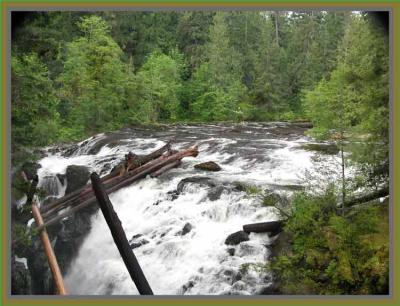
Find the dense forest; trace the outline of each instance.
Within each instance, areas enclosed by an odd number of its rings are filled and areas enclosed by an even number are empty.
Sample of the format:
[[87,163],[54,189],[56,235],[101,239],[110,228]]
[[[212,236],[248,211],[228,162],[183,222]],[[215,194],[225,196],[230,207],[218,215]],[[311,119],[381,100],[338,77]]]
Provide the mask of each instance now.
[[[25,148],[80,140],[97,133],[116,130],[126,126],[184,122],[309,121],[314,125],[309,134],[319,140],[333,141],[339,149],[343,171],[339,187],[331,186],[321,194],[298,193],[294,198],[292,214],[288,217],[286,231],[294,245],[289,255],[280,256],[271,266],[263,267],[279,273],[283,293],[350,294],[388,293],[388,233],[380,229],[379,221],[388,223],[386,210],[372,206],[358,214],[345,214],[345,204],[351,194],[361,188],[376,191],[389,185],[389,38],[379,24],[362,12],[320,11],[294,12],[277,11],[193,12],[108,12],[38,12],[30,14],[13,30],[12,49],[12,140],[13,160]],[[359,174],[351,179],[344,177],[344,168],[356,164],[359,169]],[[343,210],[336,209],[339,197]]]

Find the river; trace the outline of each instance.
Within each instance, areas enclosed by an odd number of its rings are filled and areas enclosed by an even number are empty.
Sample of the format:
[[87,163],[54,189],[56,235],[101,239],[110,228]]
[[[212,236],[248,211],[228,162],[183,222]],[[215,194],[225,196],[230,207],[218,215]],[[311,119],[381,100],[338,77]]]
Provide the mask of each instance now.
[[[303,145],[315,142],[305,135],[306,128],[301,125],[276,122],[270,123],[217,124],[178,125],[162,126],[158,128],[128,128],[116,132],[96,135],[72,147],[61,150],[47,149],[47,156],[40,160],[39,179],[42,185],[51,177],[65,173],[67,165],[84,165],[104,176],[129,151],[139,154],[146,154],[160,147],[171,139],[173,149],[181,149],[197,144],[200,154],[195,158],[184,158],[180,167],[173,169],[157,178],[149,177],[111,194],[110,198],[119,217],[128,239],[140,235],[132,241],[142,244],[134,252],[155,294],[169,295],[186,294],[218,295],[223,294],[258,294],[272,283],[271,276],[266,269],[252,268],[244,269],[248,263],[258,264],[267,262],[270,254],[270,246],[274,238],[264,234],[250,234],[250,239],[235,246],[227,246],[224,242],[228,235],[241,230],[244,224],[279,219],[274,207],[263,207],[259,196],[233,187],[238,182],[256,186],[261,190],[270,190],[290,196],[292,190],[306,185],[305,179],[311,174],[318,174],[318,168],[338,170],[337,155],[319,155],[315,152],[305,150]],[[91,228],[74,259],[69,270],[64,272],[66,285],[70,294],[83,295],[121,295],[138,294],[115,245],[101,212],[97,211],[91,218]],[[217,197],[209,196],[211,187],[204,184],[187,184],[177,197],[172,194],[181,180],[190,177],[208,177],[220,187]],[[207,161],[215,161],[222,167],[221,171],[212,173],[194,169],[193,165]],[[65,187],[58,182],[53,193],[59,197],[65,193]],[[184,226],[190,231],[182,235]]]

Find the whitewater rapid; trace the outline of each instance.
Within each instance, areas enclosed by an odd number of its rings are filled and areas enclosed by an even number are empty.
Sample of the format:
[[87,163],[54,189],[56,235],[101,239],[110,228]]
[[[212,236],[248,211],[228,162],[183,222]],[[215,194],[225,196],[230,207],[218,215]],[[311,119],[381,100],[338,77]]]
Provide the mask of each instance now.
[[[255,185],[264,190],[270,187],[279,192],[285,192],[285,186],[304,186],[307,173],[317,173],[316,167],[330,168],[333,172],[338,168],[337,155],[325,155],[316,162],[316,153],[302,149],[303,145],[313,140],[303,134],[305,129],[291,126],[285,123],[253,124],[236,125],[189,125],[169,126],[158,130],[146,129],[126,129],[115,134],[110,138],[110,134],[99,134],[78,144],[71,155],[65,156],[64,151],[47,150],[47,156],[40,160],[39,184],[55,184],[53,195],[60,197],[64,195],[66,187],[58,182],[49,182],[58,174],[64,174],[68,165],[84,165],[104,176],[129,150],[138,154],[146,154],[160,147],[170,139],[175,150],[198,144],[200,153],[197,158],[184,158],[180,167],[172,170],[157,178],[149,177],[111,194],[110,198],[121,221],[128,240],[137,235],[148,243],[135,248],[134,252],[154,293],[160,295],[193,294],[257,294],[271,284],[271,276],[266,269],[256,268],[268,261],[270,251],[268,247],[275,239],[267,234],[250,234],[250,240],[242,242],[236,246],[227,246],[224,242],[228,235],[241,230],[244,224],[279,219],[274,208],[261,206],[259,196],[228,188],[223,191],[220,198],[213,201],[208,197],[209,187],[196,184],[188,184],[175,200],[169,192],[176,190],[178,183],[184,178],[197,176],[208,177],[227,186],[236,182]],[[115,245],[102,215],[99,211],[91,217],[91,228],[68,271],[64,271],[66,285],[70,294],[83,295],[125,295],[138,294]],[[194,169],[193,165],[207,161],[215,161],[223,167],[220,172],[210,173]],[[180,233],[188,222],[192,229],[185,236]],[[100,140],[105,144],[91,153]]]

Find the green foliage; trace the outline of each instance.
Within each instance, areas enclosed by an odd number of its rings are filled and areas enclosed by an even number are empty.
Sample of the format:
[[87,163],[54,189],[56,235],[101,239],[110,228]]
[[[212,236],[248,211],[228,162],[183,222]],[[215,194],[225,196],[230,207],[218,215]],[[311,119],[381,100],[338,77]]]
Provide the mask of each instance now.
[[[285,231],[291,237],[291,255],[283,254],[275,258],[270,268],[277,274],[282,284],[283,293],[290,294],[387,294],[388,288],[389,251],[388,247],[389,243],[388,212],[387,207],[365,207],[345,216],[337,215],[336,198],[334,190],[331,186],[325,194],[318,196],[301,193],[297,194],[293,201],[294,209],[285,226]],[[296,287],[297,283],[302,286]]]
[[179,105],[178,94],[181,89],[181,74],[184,67],[184,62],[178,53],[173,54],[175,59],[168,55],[157,53],[152,53],[147,59],[145,63],[137,75],[137,81],[140,85],[141,90],[139,94],[140,98],[140,109],[138,113],[147,118],[143,121],[154,122],[169,120],[173,122],[177,120]]
[[[353,154],[352,159],[365,165],[366,170],[381,168],[388,163],[388,148],[389,141],[388,134],[389,128],[388,124],[389,104],[389,81],[388,77],[389,65],[388,57],[389,53],[387,38],[366,19],[361,16],[352,16],[347,24],[344,37],[340,47],[337,66],[328,78],[324,79],[312,90],[305,92],[304,105],[307,114],[314,124],[313,135],[322,138],[326,137],[340,131],[347,133],[349,143],[348,148]],[[375,171],[369,171],[371,175]]]
[[49,77],[49,73],[47,67],[43,64],[35,53],[20,56],[13,55],[11,64],[12,100],[11,116],[12,126],[12,135],[14,150],[17,145],[32,146],[43,146],[57,140],[57,133],[59,121],[59,116],[57,112],[57,106],[59,102],[52,82]]

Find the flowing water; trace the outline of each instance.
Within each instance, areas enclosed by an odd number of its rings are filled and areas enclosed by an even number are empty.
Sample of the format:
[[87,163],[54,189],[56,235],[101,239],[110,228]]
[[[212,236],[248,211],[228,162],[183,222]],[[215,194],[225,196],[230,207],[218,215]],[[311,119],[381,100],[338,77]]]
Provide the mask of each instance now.
[[[70,148],[59,151],[48,149],[48,156],[39,161],[42,167],[39,171],[40,184],[52,194],[61,197],[65,191],[65,186],[53,179],[57,174],[64,174],[68,165],[85,165],[104,176],[129,151],[139,154],[146,154],[160,147],[170,139],[175,150],[198,144],[200,153],[197,158],[184,158],[180,167],[169,171],[157,178],[149,177],[111,194],[110,198],[119,217],[128,239],[136,235],[133,241],[141,244],[134,252],[155,294],[171,295],[180,294],[256,294],[271,284],[271,277],[265,269],[256,268],[258,264],[267,262],[270,254],[269,246],[274,238],[264,234],[250,234],[250,239],[235,246],[227,246],[224,242],[228,235],[241,230],[244,224],[279,219],[273,207],[262,207],[259,197],[234,188],[234,181],[257,186],[262,190],[271,189],[277,192],[288,192],[287,190],[304,184],[305,172],[316,172],[315,165],[334,169],[338,168],[336,155],[325,155],[316,163],[312,162],[317,153],[302,149],[302,145],[313,141],[304,135],[306,129],[300,126],[284,123],[249,123],[234,125],[229,124],[177,125],[154,129],[140,128],[125,129],[117,132],[97,135]],[[91,229],[65,276],[65,282],[71,294],[99,295],[108,294],[121,295],[138,293],[122,261],[102,214],[99,210],[91,218]],[[171,193],[182,179],[195,176],[209,177],[223,186],[221,197],[209,199],[210,186],[202,184],[187,184],[176,198]],[[215,161],[222,167],[221,171],[212,173],[194,169],[193,165],[207,161]],[[188,222],[192,229],[182,236],[182,230]],[[251,262],[255,265],[245,269]]]

